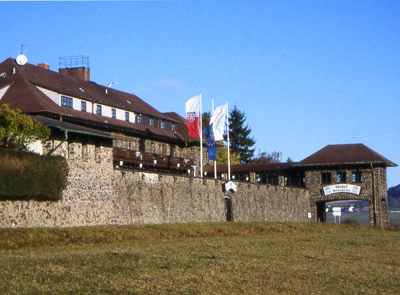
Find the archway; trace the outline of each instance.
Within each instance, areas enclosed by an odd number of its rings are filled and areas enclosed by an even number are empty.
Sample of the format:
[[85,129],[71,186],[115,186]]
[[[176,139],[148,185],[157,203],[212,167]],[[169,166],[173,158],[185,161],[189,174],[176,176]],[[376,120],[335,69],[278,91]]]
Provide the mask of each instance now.
[[324,202],[325,204],[325,222],[330,223],[341,223],[352,222],[357,223],[364,226],[370,224],[370,204],[368,200],[348,199],[350,200],[332,200],[328,202]]

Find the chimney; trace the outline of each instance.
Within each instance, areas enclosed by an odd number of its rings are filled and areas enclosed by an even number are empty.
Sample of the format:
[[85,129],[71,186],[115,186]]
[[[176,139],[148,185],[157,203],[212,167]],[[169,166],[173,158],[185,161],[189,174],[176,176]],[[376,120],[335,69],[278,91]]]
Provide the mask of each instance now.
[[39,63],[36,65],[40,68],[44,68],[43,69],[49,70],[50,68],[49,64],[45,63]]
[[77,67],[75,68],[65,68],[59,69],[59,73],[66,75],[68,75],[80,80],[86,81],[90,81],[90,69],[85,67]]
[[90,81],[90,77],[89,58],[85,56],[73,56],[69,57],[60,57],[59,60],[59,73],[66,75],[68,75],[80,80],[86,81]]

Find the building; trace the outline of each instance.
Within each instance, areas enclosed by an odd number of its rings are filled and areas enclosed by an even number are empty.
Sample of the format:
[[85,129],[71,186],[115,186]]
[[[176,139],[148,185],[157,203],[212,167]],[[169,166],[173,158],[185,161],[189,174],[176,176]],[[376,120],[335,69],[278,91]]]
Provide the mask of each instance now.
[[[0,64],[0,105],[9,104],[11,108],[19,109],[52,128],[51,139],[37,149],[44,153],[52,153],[65,156],[71,169],[71,180],[62,204],[53,205],[53,212],[64,212],[62,217],[54,217],[54,225],[93,225],[111,221],[117,224],[128,224],[138,222],[202,222],[206,220],[221,221],[229,210],[229,220],[254,221],[326,221],[326,203],[339,200],[365,200],[369,202],[370,225],[388,225],[386,168],[398,166],[362,144],[329,145],[298,163],[276,163],[237,165],[231,166],[231,180],[227,179],[228,166],[217,166],[217,181],[210,181],[214,176],[214,167],[209,165],[203,166],[207,177],[199,178],[199,141],[189,137],[185,119],[173,112],[161,113],[138,97],[91,81],[87,57],[63,58],[63,67],[57,72],[51,71],[48,64],[31,65],[8,58]],[[71,209],[83,211],[78,216],[92,216],[74,223],[65,220]],[[227,180],[238,184],[239,193],[231,194],[220,189]],[[103,215],[96,212],[88,214],[94,207],[94,199],[99,209],[103,208],[105,203],[109,204]],[[3,224],[9,224],[14,219],[5,216]],[[20,205],[14,204],[16,215],[20,214]],[[102,215],[103,221],[90,219]],[[207,158],[206,149],[203,149],[203,159]],[[125,177],[126,172],[131,172],[131,176]],[[31,224],[26,219],[24,225]],[[11,204],[0,204],[5,207]]]
[[172,173],[194,174],[199,164],[199,141],[189,137],[185,121],[182,117],[175,113],[161,113],[138,97],[112,88],[112,82],[108,87],[100,85],[90,81],[90,71],[87,58],[82,56],[61,59],[59,72],[51,71],[48,64],[41,63],[36,66],[28,63],[22,64],[11,58],[7,59],[0,64],[0,105],[9,104],[11,108],[19,109],[52,128],[52,142],[47,143],[47,149],[56,149],[60,142],[67,141],[80,141],[83,147],[92,141],[97,147],[113,145],[113,165],[122,167],[161,171]]
[[[342,145],[329,145],[297,163],[275,163],[236,165],[231,165],[231,178],[238,181],[251,182],[268,185],[289,186],[296,186],[305,188],[308,192],[310,197],[309,211],[310,219],[321,222],[326,222],[326,205],[330,202],[342,200],[365,200],[369,202],[370,224],[377,225],[388,225],[387,174],[386,167],[393,167],[397,165],[369,148],[363,144],[344,144]],[[217,166],[217,178],[227,179],[228,166]],[[207,176],[214,177],[214,168],[206,165]]]
[[327,202],[342,200],[365,200],[369,202],[370,215],[369,222],[372,225],[389,225],[388,214],[387,177],[387,167],[395,167],[397,165],[366,146],[362,144],[346,144],[342,145],[329,145],[306,158],[295,165],[295,167],[300,168],[305,172],[305,187],[308,191],[310,195],[310,212],[312,212],[312,218],[322,222],[326,221],[325,208]]

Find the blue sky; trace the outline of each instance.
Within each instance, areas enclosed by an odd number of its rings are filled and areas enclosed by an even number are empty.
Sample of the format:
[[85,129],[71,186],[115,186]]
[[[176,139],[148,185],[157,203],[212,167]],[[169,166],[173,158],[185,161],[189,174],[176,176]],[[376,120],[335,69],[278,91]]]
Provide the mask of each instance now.
[[[2,14],[0,36],[0,60],[18,56],[22,43],[29,63],[49,62],[51,70],[58,71],[59,57],[81,55],[89,56],[92,81],[104,85],[116,81],[115,88],[137,95],[162,112],[174,111],[184,116],[185,101],[201,92],[203,96],[203,111],[211,111],[211,96],[219,106],[228,101],[231,108],[235,105],[246,114],[248,124],[256,141],[256,151],[282,151],[284,161],[289,157],[297,162],[329,144],[363,143],[395,163],[400,164],[400,1],[348,1],[342,0],[294,1],[157,1],[87,2],[0,2]],[[388,187],[400,184],[400,167],[388,168]]]

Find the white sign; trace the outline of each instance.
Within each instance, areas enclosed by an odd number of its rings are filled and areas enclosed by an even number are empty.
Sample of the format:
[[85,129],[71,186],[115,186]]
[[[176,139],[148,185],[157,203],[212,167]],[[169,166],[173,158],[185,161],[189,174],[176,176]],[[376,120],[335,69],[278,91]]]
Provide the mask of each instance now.
[[226,183],[225,186],[225,190],[228,191],[228,190],[234,192],[238,191],[237,190],[237,188],[236,184],[230,181]]
[[324,194],[324,195],[328,195],[336,193],[348,193],[358,195],[360,194],[361,187],[359,186],[352,185],[348,184],[337,184],[339,185],[334,185],[328,186],[323,188]]
[[341,208],[339,207],[333,207],[332,210],[333,216],[341,216]]

